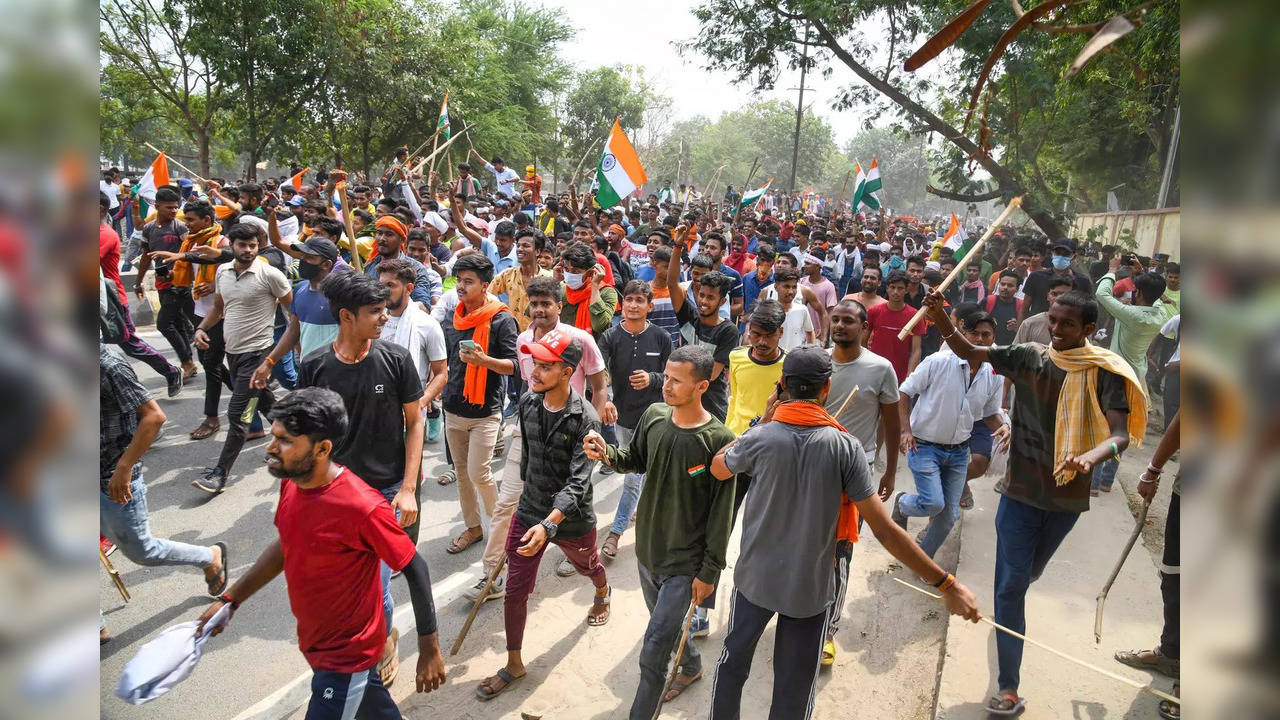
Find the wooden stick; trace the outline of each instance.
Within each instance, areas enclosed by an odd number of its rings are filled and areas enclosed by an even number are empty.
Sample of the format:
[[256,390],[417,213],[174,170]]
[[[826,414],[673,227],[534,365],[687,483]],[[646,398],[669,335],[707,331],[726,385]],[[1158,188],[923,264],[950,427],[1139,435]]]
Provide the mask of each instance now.
[[359,252],[358,242],[353,229],[352,212],[346,190],[346,181],[337,183],[337,190],[341,204],[346,231],[351,244],[352,258],[352,266],[358,274],[363,272],[363,262]]
[[[441,129],[439,125],[439,113],[437,116],[437,126],[434,134],[433,135],[433,148],[432,157],[434,158],[437,147],[438,139]],[[449,91],[447,90],[443,99],[441,108],[442,112],[447,106]],[[431,167],[431,172],[435,172],[435,164],[433,159]],[[424,143],[422,147],[425,147],[425,141]]]
[[847,406],[859,389],[859,386],[855,386],[850,392],[837,411],[833,416],[838,420],[839,416],[843,413]]
[[160,154],[164,154],[166,158],[167,162],[171,162],[175,165],[189,173],[196,179],[207,184],[208,180],[200,176],[189,168],[182,164],[171,156],[156,147],[150,143],[144,141],[145,145],[152,150]]
[[851,175],[851,171],[847,171],[846,176],[842,184],[842,187],[837,199],[833,213],[833,219],[835,214],[839,212],[847,186],[849,180]]
[[[755,156],[753,163],[743,187],[744,194],[749,186],[756,170],[758,166],[759,157]],[[734,221],[731,227],[735,232],[742,222],[742,207],[735,214]]]
[[[412,171],[413,174],[418,174],[426,163],[436,158],[438,154],[445,151],[451,143],[464,134],[471,125],[466,125],[461,132],[453,134],[444,144],[439,146],[431,155],[423,159]],[[433,164],[433,172],[434,170],[434,162]]]
[[480,608],[486,600],[488,592],[504,568],[507,560],[507,555],[504,551],[493,571],[489,575],[485,585],[475,602],[450,652],[451,656],[457,654],[477,615]]
[[653,715],[652,720],[656,720],[660,717],[665,697],[670,690],[679,671],[679,664],[689,636],[691,625],[697,606],[691,603],[684,622],[682,633],[675,655],[670,672],[664,685],[663,691]]
[[100,547],[100,561],[113,581],[125,602],[129,602],[131,598],[130,594],[126,588],[119,573]]
[[1110,590],[1118,576],[1137,539],[1144,528],[1150,504],[1149,500],[1141,506],[1134,528],[1122,552],[1109,577],[1096,599],[1094,633],[1095,631],[1095,642],[1101,644],[1103,616],[1105,603]]
[[[998,630],[1006,633],[1069,661],[1162,699],[1176,703],[1180,703],[1180,699],[1153,687],[1123,676],[1072,656],[1003,626],[984,616],[979,619]],[[943,597],[927,591],[915,585],[895,577],[893,580],[920,593],[941,601]]]
[[[1014,210],[1020,207],[1022,202],[1022,196],[1017,196],[1011,200],[1003,212],[972,247],[966,255],[935,289],[940,292],[944,291],[959,275],[967,266],[971,258],[979,257],[977,254],[993,234],[1011,214]],[[924,316],[926,312],[926,307],[922,305],[898,335],[898,340],[904,340]],[[882,229],[884,225],[883,219],[881,225]]]

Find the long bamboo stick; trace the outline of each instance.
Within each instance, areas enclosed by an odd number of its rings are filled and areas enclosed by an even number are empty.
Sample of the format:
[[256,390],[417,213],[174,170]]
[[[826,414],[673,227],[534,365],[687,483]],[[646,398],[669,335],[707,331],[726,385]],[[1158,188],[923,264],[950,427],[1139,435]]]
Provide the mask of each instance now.
[[175,165],[189,173],[196,179],[207,184],[208,180],[202,177],[178,161],[168,154],[148,142],[144,141],[145,145],[152,150],[160,154],[164,154],[166,158],[167,162],[171,162]]
[[[984,616],[979,619],[997,630],[1011,635],[1069,661],[1162,699],[1176,703],[1180,703],[1180,699],[1153,687],[1110,671],[1051,647],[997,623]],[[913,584],[895,577],[893,580],[920,593],[942,601],[942,596],[929,592]]]
[[[993,234],[1007,219],[1013,211],[1021,206],[1023,196],[1017,196],[1011,200],[1003,212],[972,247],[966,255],[939,285],[935,289],[942,292],[966,269],[971,258],[979,257],[977,254]],[[904,340],[924,316],[927,309],[922,305],[898,335],[898,340]],[[882,220],[881,226],[885,225]]]

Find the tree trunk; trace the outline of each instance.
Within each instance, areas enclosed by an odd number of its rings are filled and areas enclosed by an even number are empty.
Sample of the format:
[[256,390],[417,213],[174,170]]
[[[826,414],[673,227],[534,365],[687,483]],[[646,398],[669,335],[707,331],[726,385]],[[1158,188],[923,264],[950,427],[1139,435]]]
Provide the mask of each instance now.
[[256,181],[256,176],[257,164],[259,161],[259,154],[257,149],[252,146],[249,150],[248,166],[246,176],[251,181]]
[[198,165],[201,174],[205,179],[211,176],[210,158],[210,134],[208,128],[195,128],[196,134],[198,158]]

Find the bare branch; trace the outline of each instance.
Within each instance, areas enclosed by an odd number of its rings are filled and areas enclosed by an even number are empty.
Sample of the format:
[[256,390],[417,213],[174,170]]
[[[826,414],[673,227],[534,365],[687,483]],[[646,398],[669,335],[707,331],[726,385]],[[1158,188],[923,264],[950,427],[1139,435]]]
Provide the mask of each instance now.
[[1004,192],[1002,188],[998,187],[996,189],[976,194],[966,194],[937,188],[930,184],[926,186],[926,192],[945,199],[961,202],[972,203],[995,199],[1001,197]]

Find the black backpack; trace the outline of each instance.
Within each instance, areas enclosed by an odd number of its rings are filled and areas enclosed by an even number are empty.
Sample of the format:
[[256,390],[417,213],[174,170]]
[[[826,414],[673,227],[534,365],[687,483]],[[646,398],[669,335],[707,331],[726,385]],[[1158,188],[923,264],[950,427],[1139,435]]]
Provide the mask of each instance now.
[[105,344],[118,344],[126,341],[128,333],[126,319],[127,308],[120,300],[117,288],[113,282],[105,276],[101,278],[99,323],[100,341]]

